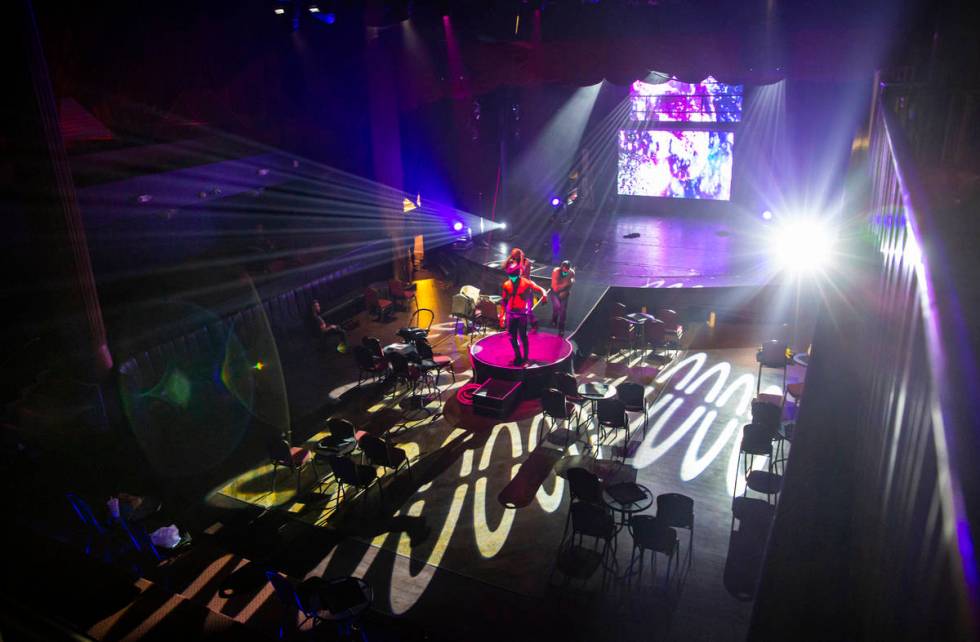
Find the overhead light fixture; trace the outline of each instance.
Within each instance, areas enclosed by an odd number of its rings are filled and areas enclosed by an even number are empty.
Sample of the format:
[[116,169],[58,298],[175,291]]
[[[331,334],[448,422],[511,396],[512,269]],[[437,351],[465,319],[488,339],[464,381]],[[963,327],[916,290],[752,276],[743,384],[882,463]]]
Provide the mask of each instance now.
[[457,232],[458,232],[462,231],[463,227],[463,223],[459,221],[456,221],[453,225],[453,230]]
[[278,7],[274,8],[274,13],[277,15],[284,15],[285,13],[285,8],[281,7]]
[[150,202],[153,200],[153,196],[149,194],[141,194],[137,196],[137,202],[141,204],[145,204]]
[[308,11],[311,13],[319,13],[320,11],[319,7],[315,4],[313,4],[308,7]]

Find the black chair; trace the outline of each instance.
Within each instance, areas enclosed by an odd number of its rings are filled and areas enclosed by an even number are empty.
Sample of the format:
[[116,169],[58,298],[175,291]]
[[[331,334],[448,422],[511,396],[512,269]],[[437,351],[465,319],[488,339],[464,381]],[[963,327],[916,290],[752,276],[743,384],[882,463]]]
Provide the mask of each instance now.
[[631,576],[639,553],[638,585],[642,585],[642,577],[645,552],[652,551],[654,582],[656,577],[657,553],[667,555],[668,561],[664,584],[665,591],[669,586],[671,567],[679,547],[676,531],[662,522],[659,518],[647,515],[633,515],[630,520],[629,526],[633,539],[633,552],[628,572]]
[[[608,512],[603,500],[603,492],[601,482],[595,474],[583,468],[575,467],[569,469],[564,473],[569,485],[572,506],[577,502],[591,503],[601,507]],[[563,530],[562,544],[566,538],[571,518],[571,509],[566,517],[566,523]]]
[[[367,491],[377,478],[377,470],[372,466],[358,464],[348,457],[330,456],[327,459],[330,468],[338,484],[338,497],[346,500],[346,487],[352,487]],[[379,483],[379,493],[383,495],[383,491]]]
[[330,434],[317,442],[315,453],[325,456],[338,455],[342,456],[350,454],[357,446],[356,429],[353,423],[345,419],[334,417],[327,420],[327,424]]
[[603,544],[603,557],[605,558],[607,551],[610,556],[610,561],[615,564],[616,538],[617,531],[614,517],[605,507],[591,502],[577,501],[572,504],[570,509],[571,519],[571,541],[573,542],[577,534],[580,539],[584,536],[594,538],[595,542]]
[[598,399],[596,406],[598,424],[603,433],[602,438],[604,439],[609,430],[614,431],[622,428],[626,433],[626,436],[623,447],[623,459],[625,460],[630,440],[629,425],[625,404],[620,400],[616,398]]
[[403,354],[397,352],[393,352],[388,356],[388,360],[391,366],[391,372],[396,384],[395,393],[399,384],[405,384],[407,392],[411,395],[415,395],[421,387],[427,384],[430,391],[432,390],[431,379],[423,368],[418,364],[410,362]]
[[311,452],[301,447],[291,447],[285,439],[270,439],[267,444],[267,450],[270,460],[273,465],[272,495],[275,496],[279,468],[285,468],[296,475],[296,495],[300,495],[302,472],[305,466],[310,465],[314,470],[315,476],[319,477],[317,473]]
[[[635,346],[636,330],[636,326],[627,319],[620,317],[613,317],[609,323],[609,334],[607,340],[607,359],[620,353],[624,346],[628,351],[627,359],[631,358]],[[618,346],[620,347],[613,354],[613,347]]]
[[782,388],[785,395],[788,360],[786,355],[787,349],[787,345],[777,340],[770,340],[763,344],[757,353],[756,358],[759,365],[757,379],[757,396],[760,390],[762,371],[764,367],[769,368],[782,369]]
[[382,343],[377,337],[370,336],[362,337],[362,344],[369,352],[373,358],[383,360],[384,358]]
[[671,309],[662,308],[657,310],[655,314],[656,318],[662,322],[662,326],[664,333],[664,344],[667,349],[676,351],[681,349],[681,340],[683,336],[683,328],[678,313]]
[[691,497],[677,493],[660,494],[656,499],[657,507],[656,518],[666,526],[676,528],[689,529],[688,563],[689,567],[693,562],[694,501]]
[[417,308],[413,313],[409,320],[408,326],[399,330],[398,335],[406,342],[410,342],[420,338],[424,338],[429,335],[435,315],[431,309],[425,308]]
[[435,382],[438,384],[439,378],[443,370],[447,370],[451,375],[453,383],[456,383],[455,370],[454,372],[452,358],[446,355],[435,355],[430,344],[424,339],[416,339],[415,344],[420,360],[419,365],[426,373],[434,370],[436,374]]
[[372,379],[377,382],[380,379],[387,373],[388,365],[386,361],[375,358],[371,353],[369,349],[362,345],[358,345],[353,347],[353,355],[359,371],[358,380],[358,387],[365,381]]
[[[279,638],[282,639],[287,636],[291,636],[304,626],[308,622],[312,622],[314,628],[321,622],[316,610],[311,604],[308,596],[301,597],[297,590],[289,580],[273,570],[267,570],[265,574],[284,610],[283,620],[280,625]],[[298,614],[302,614],[304,619],[298,623]]]
[[570,421],[573,417],[578,420],[578,410],[574,403],[567,401],[565,395],[559,390],[552,388],[544,391],[541,398],[543,417],[539,424],[537,443],[542,443],[542,431],[545,425],[545,418],[551,419],[553,428],[555,423],[565,422],[566,435],[564,447],[568,447],[568,440],[571,433]]
[[[771,427],[763,425],[749,424],[743,427],[743,434],[735,470],[739,471],[739,462],[746,483],[743,495],[747,494],[748,490],[766,494],[769,502],[781,489],[781,477],[773,472],[773,456],[772,441],[775,435]],[[752,463],[757,456],[768,457],[769,471],[752,470]]]
[[671,345],[667,339],[665,329],[663,325],[658,323],[649,322],[644,325],[644,338],[645,348],[650,349],[655,357],[659,352],[671,350]]
[[617,385],[617,398],[622,401],[627,412],[640,412],[643,416],[643,436],[646,437],[648,419],[647,415],[646,394],[646,389],[643,385],[632,382],[624,382]]
[[397,471],[404,464],[408,470],[410,479],[412,475],[407,453],[402,449],[391,445],[385,440],[373,435],[363,434],[359,441],[360,448],[372,466],[380,466]]

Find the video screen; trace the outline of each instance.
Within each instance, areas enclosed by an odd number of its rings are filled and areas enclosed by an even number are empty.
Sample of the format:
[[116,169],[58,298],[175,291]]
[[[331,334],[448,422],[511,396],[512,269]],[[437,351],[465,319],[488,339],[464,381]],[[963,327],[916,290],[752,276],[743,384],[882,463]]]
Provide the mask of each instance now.
[[620,130],[619,136],[617,191],[621,195],[720,200],[730,200],[732,174],[734,132],[682,130]]
[[741,118],[743,86],[720,83],[710,76],[699,83],[684,83],[672,78],[661,83],[634,82],[631,88],[631,118],[635,121],[674,122],[739,122]]

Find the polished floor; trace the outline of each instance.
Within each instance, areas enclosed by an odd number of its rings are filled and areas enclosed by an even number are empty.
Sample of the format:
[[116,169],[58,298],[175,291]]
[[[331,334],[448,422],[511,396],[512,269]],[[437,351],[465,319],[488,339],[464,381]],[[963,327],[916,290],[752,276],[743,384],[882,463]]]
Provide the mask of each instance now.
[[496,264],[506,257],[512,245],[522,247],[536,262],[535,276],[547,277],[559,261],[567,258],[573,262],[578,279],[614,286],[633,287],[720,287],[764,285],[777,276],[777,270],[769,258],[772,254],[767,225],[738,218],[733,214],[723,217],[692,217],[625,214],[597,215],[591,227],[567,225],[530,238],[515,237],[505,240],[497,237],[482,252],[474,253],[473,258],[487,264]]

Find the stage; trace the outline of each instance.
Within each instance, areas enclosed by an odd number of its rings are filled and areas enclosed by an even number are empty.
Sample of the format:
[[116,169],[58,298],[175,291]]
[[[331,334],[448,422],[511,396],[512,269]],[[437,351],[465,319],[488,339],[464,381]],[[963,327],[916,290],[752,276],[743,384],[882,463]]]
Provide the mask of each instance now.
[[770,224],[733,213],[722,216],[670,216],[629,213],[592,216],[588,222],[584,213],[571,222],[533,233],[515,233],[506,240],[495,234],[488,246],[469,252],[467,258],[495,268],[505,259],[512,246],[521,247],[535,262],[534,277],[548,279],[554,266],[566,258],[572,261],[577,281],[632,288],[761,286],[772,281],[779,273],[771,258]]
[[[501,332],[487,336],[475,342],[469,350],[474,369],[476,381],[481,383],[490,378],[502,380],[523,382],[522,398],[536,397],[548,385],[553,373],[557,371],[570,372],[572,365],[573,345],[569,340],[552,333],[531,331],[529,335],[529,351],[527,363],[519,366],[514,364],[515,356],[508,332]],[[547,319],[539,319],[544,323]]]

